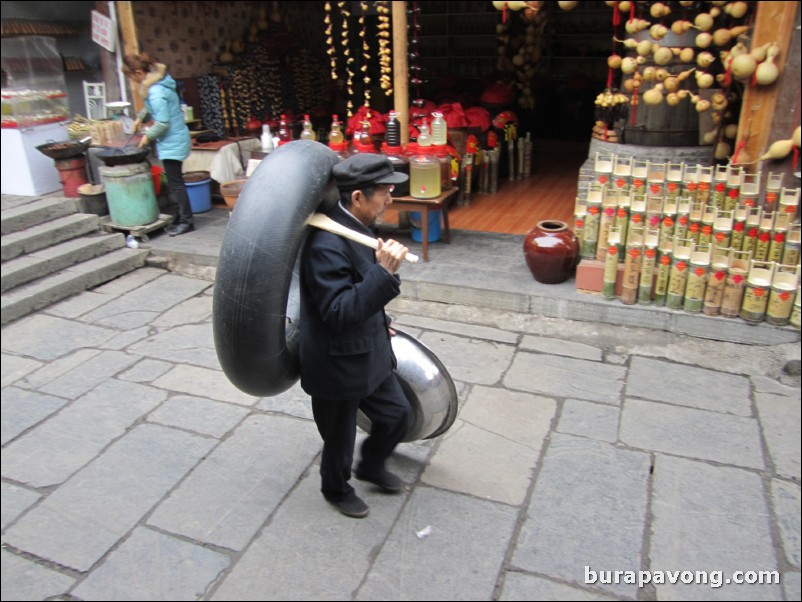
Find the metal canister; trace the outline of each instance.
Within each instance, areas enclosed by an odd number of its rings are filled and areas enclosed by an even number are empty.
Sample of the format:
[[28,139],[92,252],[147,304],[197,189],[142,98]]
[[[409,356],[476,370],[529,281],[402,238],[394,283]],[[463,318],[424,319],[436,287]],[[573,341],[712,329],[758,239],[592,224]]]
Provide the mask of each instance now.
[[705,294],[703,308],[703,313],[712,316],[719,315],[721,307],[728,269],[730,264],[730,257],[731,249],[720,250],[718,254],[714,253],[711,262],[711,268],[709,272]]
[[654,304],[663,306],[665,304],[671,269],[672,259],[673,239],[661,241],[658,248],[658,255],[654,279]]
[[642,228],[636,232],[632,232],[626,247],[621,293],[621,302],[629,305],[637,303],[640,271],[642,261],[644,237]]
[[739,316],[744,293],[751,255],[750,251],[733,251],[730,256],[730,266],[728,270],[721,305],[720,312],[722,316],[731,318]]
[[687,312],[694,313],[702,312],[711,259],[711,245],[697,245],[692,252],[689,261],[688,273],[683,302],[683,307]]
[[604,261],[603,285],[602,294],[607,299],[614,299],[618,272],[618,245],[620,242],[620,230],[615,226],[610,228],[607,240],[608,246],[606,255]]
[[765,318],[766,322],[776,325],[784,325],[789,323],[794,301],[794,292],[797,288],[799,283],[799,266],[793,265],[777,265],[773,276]]
[[652,291],[654,283],[654,279],[658,247],[660,238],[660,231],[650,230],[646,233],[638,292],[638,303],[642,305],[648,305],[652,303]]
[[773,278],[775,264],[771,262],[757,261],[753,259],[750,264],[740,315],[742,319],[753,323],[760,322],[764,320]]
[[666,306],[672,309],[681,309],[688,277],[689,261],[695,245],[689,239],[674,239],[672,255],[672,262],[666,297]]

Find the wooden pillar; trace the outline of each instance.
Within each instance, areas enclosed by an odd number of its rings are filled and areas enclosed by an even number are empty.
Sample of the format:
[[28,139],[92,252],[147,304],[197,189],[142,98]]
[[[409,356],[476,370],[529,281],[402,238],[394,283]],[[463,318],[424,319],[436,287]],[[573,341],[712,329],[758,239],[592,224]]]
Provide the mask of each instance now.
[[[132,1],[127,1],[117,0],[115,3],[119,28],[121,48],[117,50],[124,55],[133,54],[139,54],[139,48],[138,37],[133,14]],[[143,107],[143,101],[139,93],[138,86],[130,86],[132,104],[134,117]]]
[[[756,161],[772,142],[781,139],[788,139],[799,122],[800,75],[799,18],[798,3],[789,1],[755,2],[756,12],[755,24],[750,43],[751,49],[775,41],[779,46],[779,55],[775,62],[780,69],[779,79],[773,84],[768,86],[745,85],[740,116],[737,145],[743,142],[744,146],[741,152],[746,154],[750,161]],[[777,172],[786,170],[790,174],[792,160],[790,156],[782,161],[768,161],[750,166],[751,171],[763,170],[763,185],[769,171]],[[785,187],[797,186],[792,176],[785,175]]]
[[[97,47],[100,55],[101,68],[105,85],[105,94],[107,102],[121,100],[120,81],[119,72],[116,63],[116,54],[98,45]],[[94,10],[107,17],[110,17],[109,2],[105,0],[95,0]]]
[[409,142],[409,113],[408,70],[407,25],[406,2],[393,0],[392,5],[392,23],[393,41],[392,45],[393,67],[394,108],[398,113],[398,120],[400,125],[402,146]]

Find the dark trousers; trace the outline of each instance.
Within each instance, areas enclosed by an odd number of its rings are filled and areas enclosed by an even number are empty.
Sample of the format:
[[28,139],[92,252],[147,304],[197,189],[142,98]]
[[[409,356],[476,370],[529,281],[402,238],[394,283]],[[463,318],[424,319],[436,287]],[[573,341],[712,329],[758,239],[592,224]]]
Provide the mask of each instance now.
[[366,474],[376,474],[384,469],[385,462],[396,446],[407,433],[411,425],[412,410],[394,372],[369,396],[360,400],[331,400],[312,397],[313,416],[324,443],[320,471],[322,479],[321,491],[326,498],[340,501],[353,493],[353,488],[348,482],[351,476],[356,432],[357,410],[361,410],[371,420],[371,433],[363,443],[361,450],[362,459],[358,470]]
[[182,223],[193,224],[193,215],[182,171],[182,162],[175,160],[165,159],[162,161],[167,178],[169,195],[171,199],[178,207],[178,216],[176,224]]

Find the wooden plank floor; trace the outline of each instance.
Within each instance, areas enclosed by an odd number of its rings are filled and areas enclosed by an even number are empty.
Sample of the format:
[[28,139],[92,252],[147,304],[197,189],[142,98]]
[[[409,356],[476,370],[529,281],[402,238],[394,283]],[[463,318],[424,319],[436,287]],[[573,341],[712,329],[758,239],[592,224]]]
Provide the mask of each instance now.
[[[572,226],[579,168],[587,157],[589,143],[576,143],[557,141],[536,141],[533,156],[532,174],[529,178],[510,181],[507,174],[500,174],[498,192],[491,194],[472,194],[470,206],[452,206],[449,212],[450,228],[457,229],[514,234],[525,234],[539,221],[546,219],[558,219]],[[384,217],[384,222],[397,223],[397,213],[390,207]]]

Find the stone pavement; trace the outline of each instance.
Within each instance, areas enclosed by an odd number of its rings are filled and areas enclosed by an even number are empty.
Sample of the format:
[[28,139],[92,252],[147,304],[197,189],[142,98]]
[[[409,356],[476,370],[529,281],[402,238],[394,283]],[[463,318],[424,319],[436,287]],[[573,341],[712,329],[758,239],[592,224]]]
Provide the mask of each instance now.
[[[800,356],[799,338],[763,345],[700,339],[659,329],[537,316],[530,308],[460,305],[404,297],[391,304],[398,325],[434,350],[457,382],[461,408],[456,423],[442,438],[400,445],[390,466],[410,484],[404,494],[388,496],[357,480],[354,485],[372,508],[364,520],[343,518],[319,495],[318,459],[321,447],[307,397],[297,386],[273,398],[254,398],[236,390],[219,369],[212,338],[212,282],[191,270],[182,273],[147,267],[2,327],[2,600],[547,600],[800,600],[800,380],[782,369]],[[195,233],[176,242],[190,246]],[[760,578],[772,583],[735,584]]]

